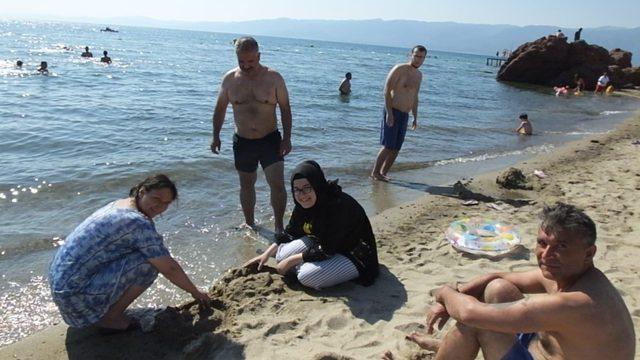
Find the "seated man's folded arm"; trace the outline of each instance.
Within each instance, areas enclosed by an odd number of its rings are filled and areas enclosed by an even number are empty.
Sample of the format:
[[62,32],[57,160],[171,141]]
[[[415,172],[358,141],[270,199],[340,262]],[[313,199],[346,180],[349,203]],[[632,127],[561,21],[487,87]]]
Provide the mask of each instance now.
[[556,331],[564,328],[569,324],[575,324],[585,320],[590,299],[583,293],[558,293],[531,297],[511,303],[491,304],[483,303],[469,296],[460,295],[460,299],[451,301],[450,304],[446,304],[447,310],[452,317],[468,326],[505,333],[525,333],[543,331]]

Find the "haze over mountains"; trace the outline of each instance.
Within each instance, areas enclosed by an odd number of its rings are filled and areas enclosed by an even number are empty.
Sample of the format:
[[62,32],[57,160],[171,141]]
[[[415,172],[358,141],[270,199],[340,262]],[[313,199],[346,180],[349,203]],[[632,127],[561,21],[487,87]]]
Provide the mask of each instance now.
[[[530,25],[526,26],[473,24],[446,22],[431,22],[404,20],[298,20],[286,18],[235,22],[201,22],[163,21],[141,17],[120,18],[90,19],[97,24],[143,26],[240,34],[262,35],[284,37],[402,47],[410,47],[419,43],[425,44],[429,49],[476,54],[491,55],[504,49],[513,50],[524,42],[531,41],[556,32],[560,27],[571,42],[576,29],[545,25]],[[597,44],[608,49],[621,48],[635,54],[633,64],[638,64],[640,53],[640,27],[628,28],[611,26],[583,29],[582,38],[592,44]]]

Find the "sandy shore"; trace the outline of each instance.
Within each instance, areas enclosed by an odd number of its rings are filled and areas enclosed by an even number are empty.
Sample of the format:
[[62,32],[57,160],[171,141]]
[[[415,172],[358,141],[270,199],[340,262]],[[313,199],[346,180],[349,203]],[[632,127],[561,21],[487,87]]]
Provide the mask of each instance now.
[[[526,174],[533,189],[513,191],[499,189],[495,183],[496,173],[482,175],[471,180],[467,187],[470,191],[498,199],[496,208],[489,207],[490,202],[480,202],[477,206],[465,207],[452,187],[429,188],[431,192],[413,202],[385,211],[373,218],[382,267],[380,279],[371,287],[346,284],[321,292],[303,289],[294,282],[271,272],[256,273],[250,269],[231,269],[210,291],[217,301],[213,311],[200,312],[190,304],[159,314],[153,323],[144,323],[148,331],[105,337],[96,335],[94,330],[78,330],[58,325],[1,349],[0,359],[128,358],[133,359],[232,359],[237,358],[264,359],[276,356],[294,359],[353,359],[376,358],[386,349],[394,351],[399,358],[428,359],[431,355],[403,339],[406,333],[422,327],[426,310],[431,298],[429,292],[444,283],[456,280],[464,281],[482,273],[494,271],[525,270],[536,266],[533,250],[539,212],[544,204],[561,200],[583,207],[598,225],[596,264],[620,291],[633,317],[636,334],[640,334],[639,222],[640,146],[631,143],[640,138],[640,114],[636,114],[611,133],[582,140],[517,165]],[[444,231],[452,220],[468,216],[482,216],[517,225],[523,240],[522,247],[508,256],[496,259],[465,255],[454,250],[444,238]],[[549,176],[541,180],[531,175],[534,169],[542,170]]]

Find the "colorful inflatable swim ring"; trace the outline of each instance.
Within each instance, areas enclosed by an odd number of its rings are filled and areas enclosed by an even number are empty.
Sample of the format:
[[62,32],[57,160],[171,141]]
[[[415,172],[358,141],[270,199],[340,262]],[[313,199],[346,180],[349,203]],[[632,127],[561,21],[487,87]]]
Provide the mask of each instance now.
[[503,255],[513,250],[521,241],[519,236],[514,226],[505,224],[497,221],[479,218],[465,218],[451,223],[445,233],[446,237],[453,247],[461,251],[474,254],[493,256]]

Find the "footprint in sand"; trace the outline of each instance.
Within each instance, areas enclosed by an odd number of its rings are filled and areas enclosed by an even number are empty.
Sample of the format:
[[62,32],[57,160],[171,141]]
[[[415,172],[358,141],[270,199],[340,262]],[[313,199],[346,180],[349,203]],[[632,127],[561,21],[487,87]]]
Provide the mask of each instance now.
[[328,319],[326,322],[327,327],[332,330],[338,330],[344,328],[347,324],[349,320],[344,316],[340,315],[336,316],[334,316]]
[[254,323],[248,323],[250,322],[245,323],[241,323],[240,327],[239,325],[239,330],[243,331],[241,330],[247,329],[252,330],[261,328],[266,324],[262,321],[258,321]]
[[394,329],[398,330],[403,333],[408,333],[416,331],[421,331],[425,329],[425,325],[417,322],[412,322],[410,323],[395,326]]
[[291,321],[278,323],[270,327],[264,334],[265,337],[276,334],[281,334],[288,331],[295,330],[298,325],[299,325],[298,321],[294,320]]
[[316,354],[313,358],[313,360],[354,360],[354,358],[349,357],[334,353],[330,352],[324,352],[322,353]]
[[[366,349],[376,347],[381,345],[381,342],[376,340],[372,340],[361,343],[358,343],[356,340],[356,343],[351,346],[345,347],[345,350]],[[361,340],[367,340],[374,336],[373,335],[372,333],[371,335],[367,336],[367,338]]]

